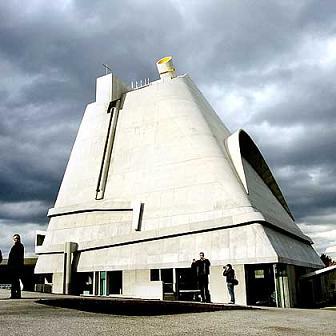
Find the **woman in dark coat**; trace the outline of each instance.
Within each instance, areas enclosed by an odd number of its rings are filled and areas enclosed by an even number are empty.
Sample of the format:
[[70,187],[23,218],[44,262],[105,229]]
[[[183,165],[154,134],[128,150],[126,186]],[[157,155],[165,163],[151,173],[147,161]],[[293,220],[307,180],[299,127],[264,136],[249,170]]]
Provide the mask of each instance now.
[[232,304],[236,303],[235,302],[234,286],[235,272],[231,264],[228,264],[224,267],[223,276],[227,276],[226,277],[227,286],[231,301],[228,303]]

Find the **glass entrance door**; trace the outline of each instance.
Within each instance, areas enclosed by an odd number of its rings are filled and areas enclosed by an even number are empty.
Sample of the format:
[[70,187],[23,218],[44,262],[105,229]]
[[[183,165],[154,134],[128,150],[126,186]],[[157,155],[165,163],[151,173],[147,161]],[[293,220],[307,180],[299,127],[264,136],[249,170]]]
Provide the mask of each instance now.
[[99,287],[99,295],[101,295],[106,296],[107,294],[106,276],[107,271],[102,271],[100,272]]

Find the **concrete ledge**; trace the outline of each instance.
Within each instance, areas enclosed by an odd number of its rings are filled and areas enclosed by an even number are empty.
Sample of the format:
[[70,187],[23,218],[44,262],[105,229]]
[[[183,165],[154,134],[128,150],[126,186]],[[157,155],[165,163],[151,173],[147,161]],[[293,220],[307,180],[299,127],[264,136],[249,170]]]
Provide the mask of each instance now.
[[89,202],[63,207],[50,208],[47,215],[49,218],[53,217],[67,215],[80,213],[84,212],[105,211],[131,211],[133,210],[132,206],[132,202],[112,201],[103,201],[97,200],[93,202]]

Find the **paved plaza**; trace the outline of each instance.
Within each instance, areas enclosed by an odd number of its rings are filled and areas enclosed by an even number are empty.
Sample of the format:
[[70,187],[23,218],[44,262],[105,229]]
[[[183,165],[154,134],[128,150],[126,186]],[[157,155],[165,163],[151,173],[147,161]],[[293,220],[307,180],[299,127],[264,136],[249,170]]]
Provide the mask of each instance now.
[[96,313],[48,305],[39,303],[43,299],[62,300],[61,296],[27,292],[23,292],[23,298],[19,300],[8,300],[9,290],[0,290],[0,336],[25,335],[46,335],[50,336],[59,335],[147,335],[228,335],[315,335],[336,335],[335,322],[336,310],[280,309],[276,308],[223,310],[219,311],[148,316],[130,316],[111,314]]

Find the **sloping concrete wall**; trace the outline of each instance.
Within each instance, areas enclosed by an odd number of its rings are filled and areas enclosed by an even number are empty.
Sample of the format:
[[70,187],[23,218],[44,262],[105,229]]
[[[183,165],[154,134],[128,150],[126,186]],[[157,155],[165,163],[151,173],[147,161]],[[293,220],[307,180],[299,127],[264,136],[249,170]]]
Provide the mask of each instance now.
[[283,233],[277,232],[269,228],[265,228],[266,234],[275,251],[279,257],[279,262],[289,264],[300,266],[315,268],[325,267],[319,256],[310,244],[298,240],[292,237],[289,237]]
[[55,204],[55,208],[86,202],[95,199],[96,189],[103,152],[107,130],[108,121],[110,116],[107,112],[109,104],[109,102],[103,104],[99,103],[93,103],[88,105],[85,111],[77,136],[63,179]]
[[[237,264],[268,262],[278,262],[278,257],[271,244],[262,224],[251,224],[238,227],[225,228],[216,230],[170,237],[135,242],[131,241],[129,244],[112,246],[104,248],[96,248],[88,250],[84,250],[78,249],[80,253],[76,267],[77,271],[83,272],[117,270],[151,269],[162,268],[190,267],[192,259],[198,256],[200,251],[205,251],[206,257],[210,259],[213,266],[222,266],[228,263]],[[61,251],[57,254],[41,255],[39,259],[42,262],[37,264],[36,268],[36,272],[41,273],[53,273],[56,269],[58,272],[62,271],[62,265],[63,255]],[[57,269],[54,268],[58,265]]]
[[283,229],[292,233],[304,239],[308,239],[302,232],[289,215],[285,210],[271,191],[262,179],[245,159],[243,159],[243,164],[247,182],[249,190],[249,194],[248,196],[251,203],[257,210],[271,218],[278,220],[274,223],[276,226],[279,221]]
[[[79,130],[54,208],[49,211],[50,221],[47,233],[36,268],[36,273],[59,273],[63,271],[64,242],[71,241],[78,244],[77,271],[146,270],[153,268],[164,268],[189,267],[191,260],[203,250],[214,266],[219,267],[228,263],[239,265],[250,263],[277,263],[282,258],[294,264],[317,264],[316,258],[312,261],[312,250],[309,244],[303,244],[301,240],[309,240],[299,229],[264,182],[246,160],[242,160],[248,186],[249,194],[240,179],[225,145],[225,141],[230,133],[188,76],[164,78],[139,89],[127,92],[125,85],[108,75],[98,79],[97,86],[96,102],[88,105]],[[104,161],[106,144],[114,111],[110,102],[118,98],[118,114],[114,130],[115,134],[110,158]],[[266,231],[262,224],[278,227],[284,232],[301,239],[287,255],[278,245],[288,246],[297,240],[275,231]],[[103,162],[108,163],[107,177],[101,199],[97,199],[97,187]],[[295,257],[299,248],[300,256]]]
[[[144,203],[143,230],[157,229],[200,220],[200,218],[207,218],[217,211],[225,209],[227,214],[245,211],[244,207],[250,206],[247,196],[231,168],[231,164],[224,150],[223,140],[229,134],[224,126],[219,127],[214,121],[213,111],[203,102],[203,98],[194,88],[187,76],[166,80],[161,80],[153,83],[149,86],[127,94],[119,116],[116,137],[105,195],[105,199],[138,200]],[[221,134],[222,144],[219,143],[213,133],[212,124],[216,124],[216,134]]]

